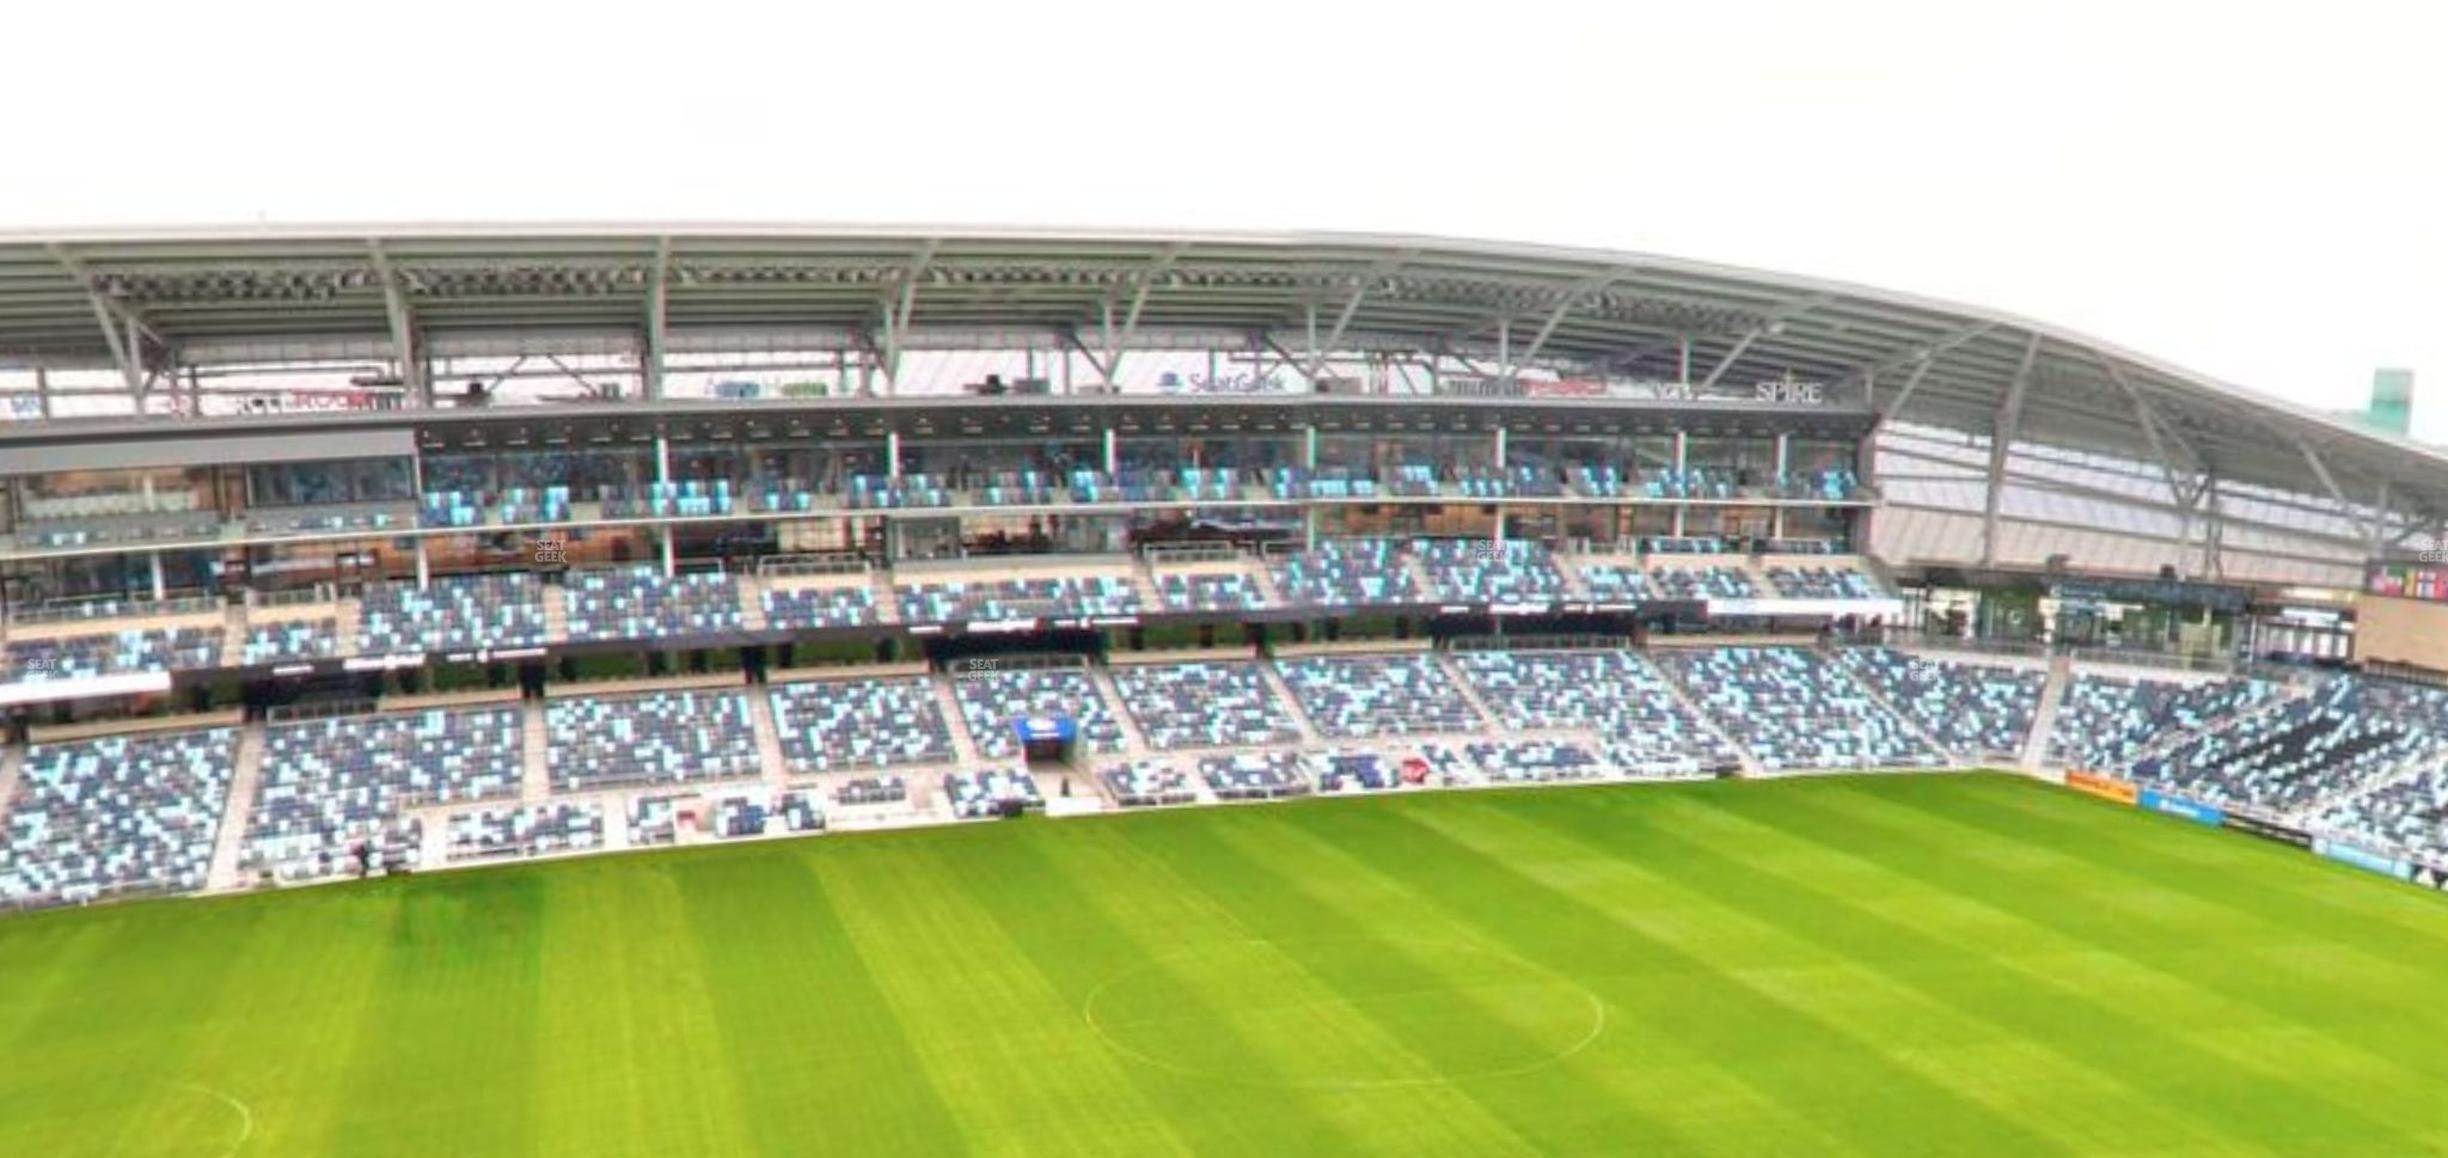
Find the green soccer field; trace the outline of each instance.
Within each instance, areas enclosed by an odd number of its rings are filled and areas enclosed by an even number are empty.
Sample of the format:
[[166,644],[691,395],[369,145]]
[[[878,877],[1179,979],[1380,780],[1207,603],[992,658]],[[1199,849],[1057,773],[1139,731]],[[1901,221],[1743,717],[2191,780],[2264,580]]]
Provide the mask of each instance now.
[[1426,795],[854,836],[570,861],[213,901],[157,903],[0,920],[0,1155],[1452,1154],[2416,1154],[2448,1151],[2448,900],[2271,846],[2002,776],[1898,776]]

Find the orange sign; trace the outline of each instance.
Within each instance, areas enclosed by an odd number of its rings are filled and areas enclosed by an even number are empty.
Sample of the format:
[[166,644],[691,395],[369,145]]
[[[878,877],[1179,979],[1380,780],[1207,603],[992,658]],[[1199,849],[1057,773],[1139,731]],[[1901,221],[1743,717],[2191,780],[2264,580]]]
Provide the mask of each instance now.
[[2065,785],[2077,791],[2127,804],[2135,803],[2138,796],[2138,789],[2132,784],[2110,777],[2088,772],[2069,770],[2065,775]]

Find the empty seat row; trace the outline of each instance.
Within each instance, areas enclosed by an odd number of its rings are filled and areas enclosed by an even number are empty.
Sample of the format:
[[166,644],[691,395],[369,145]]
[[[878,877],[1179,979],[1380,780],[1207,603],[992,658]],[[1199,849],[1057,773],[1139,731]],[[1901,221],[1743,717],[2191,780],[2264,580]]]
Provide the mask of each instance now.
[[1181,664],[1116,666],[1111,672],[1124,706],[1151,747],[1161,750],[1203,747],[1250,747],[1297,742],[1301,732],[1254,662],[1201,661]]
[[1484,725],[1434,660],[1424,654],[1399,656],[1325,656],[1277,660],[1278,671],[1319,733],[1333,739],[1434,732],[1473,732]]
[[804,774],[838,770],[948,761],[954,756],[953,741],[932,684],[922,676],[849,681],[819,680],[781,684],[772,689],[771,702],[781,749],[793,773]]
[[528,573],[439,578],[422,589],[408,582],[370,585],[362,596],[359,628],[360,652],[367,655],[537,646],[545,642],[546,624],[541,580]]
[[1739,646],[1661,652],[1658,660],[1715,724],[1768,769],[1831,769],[1938,765],[1944,762],[1903,721],[1871,699],[1862,687],[1816,654],[1800,648]]
[[679,639],[736,633],[744,629],[744,619],[735,579],[723,573],[690,573],[668,576],[653,565],[573,573],[565,583],[565,620],[571,641],[647,639]]
[[197,731],[137,734],[31,746],[25,751],[19,782],[0,825],[0,904],[25,905],[80,903],[120,894],[192,891],[204,887],[234,771],[238,731],[232,727]]
[[585,697],[552,701],[546,708],[547,761],[555,791],[587,791],[638,784],[669,784],[757,776],[762,768],[745,693],[733,690],[667,690],[620,697]]
[[521,789],[524,764],[524,736],[519,709],[505,706],[350,716],[267,726],[260,778],[248,815],[241,865],[251,872],[269,872],[286,879],[316,879],[345,869],[352,850],[360,844],[403,847],[412,865],[421,851],[417,828],[404,812],[414,807],[515,797]]

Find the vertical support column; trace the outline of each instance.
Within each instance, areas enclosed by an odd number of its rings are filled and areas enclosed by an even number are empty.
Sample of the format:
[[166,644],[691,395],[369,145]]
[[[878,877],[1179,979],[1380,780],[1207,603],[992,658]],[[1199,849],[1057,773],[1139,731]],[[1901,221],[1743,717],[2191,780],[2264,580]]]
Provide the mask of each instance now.
[[1498,322],[1498,364],[1500,372],[1507,383],[1514,379],[1515,372],[1511,362],[1511,331],[1509,318],[1500,318]]
[[1691,382],[1691,361],[1692,345],[1690,336],[1686,334],[1679,338],[1678,369],[1677,385],[1688,388]]
[[[1682,477],[1687,470],[1688,436],[1687,431],[1677,430],[1674,435],[1673,446],[1673,469],[1677,477],[1677,487],[1684,485]],[[1673,512],[1672,534],[1679,538],[1685,536],[1687,528],[1687,508],[1679,498]],[[1687,362],[1685,380],[1688,381]],[[1688,339],[1686,339],[1686,350],[1688,350]]]
[[[657,493],[669,494],[671,479],[669,439],[667,435],[658,434],[655,440]],[[674,530],[667,524],[657,524],[657,535],[660,541],[660,554],[663,575],[668,578],[676,573],[676,551]]]
[[1207,375],[1209,388],[1214,389],[1219,377],[1220,367],[1220,353],[1212,347],[1206,351]]
[[1784,539],[1787,508],[1783,505],[1785,488],[1789,480],[1789,434],[1780,431],[1774,438],[1774,465],[1776,482],[1779,489],[1778,505],[1772,508],[1770,538]]
[[415,558],[417,587],[421,591],[428,589],[431,581],[430,566],[430,555],[428,547],[428,537],[422,536],[417,538]]
[[888,431],[886,445],[888,477],[896,483],[902,476],[901,454],[901,438],[897,430]]
[[1493,457],[1494,467],[1500,471],[1505,470],[1508,466],[1508,429],[1500,425],[1494,433]]
[[676,529],[668,524],[659,524],[658,531],[660,541],[662,574],[668,579],[676,575]]
[[1673,469],[1680,476],[1687,468],[1687,448],[1688,437],[1687,432],[1679,430],[1674,433],[1673,444]]
[[1312,423],[1304,427],[1304,440],[1303,463],[1304,469],[1313,471],[1317,468],[1318,452],[1318,431]]
[[38,364],[33,371],[40,415],[43,420],[53,419],[53,401],[50,389],[47,368]]
[[157,603],[166,598],[166,582],[160,552],[154,551],[148,553],[148,560],[152,597]]
[[1102,431],[1103,469],[1109,478],[1118,472],[1118,457],[1116,433],[1110,426]]

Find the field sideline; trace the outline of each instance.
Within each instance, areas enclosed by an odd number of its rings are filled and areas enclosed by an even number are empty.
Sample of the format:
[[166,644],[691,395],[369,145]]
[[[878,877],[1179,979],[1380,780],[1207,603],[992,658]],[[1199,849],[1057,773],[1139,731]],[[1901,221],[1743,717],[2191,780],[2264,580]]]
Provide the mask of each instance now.
[[2280,848],[2008,777],[1903,775],[1405,796],[834,837],[564,861],[225,899],[132,905],[0,920],[0,1155],[51,1155],[1328,1154],[2417,1154],[2448,1149],[2448,900]]

